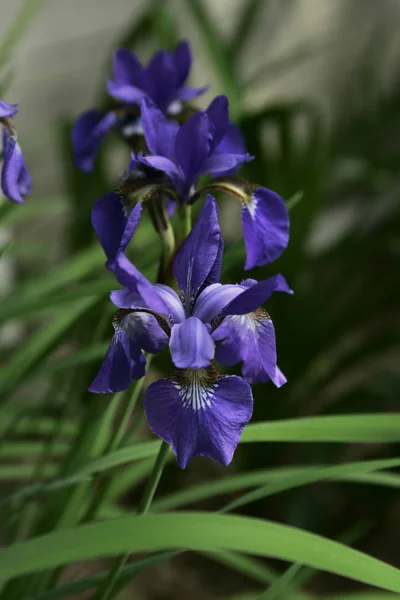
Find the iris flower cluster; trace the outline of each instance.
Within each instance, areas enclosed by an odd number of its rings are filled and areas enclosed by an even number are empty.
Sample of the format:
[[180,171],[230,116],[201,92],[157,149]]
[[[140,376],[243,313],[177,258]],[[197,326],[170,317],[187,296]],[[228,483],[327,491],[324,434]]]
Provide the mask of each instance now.
[[31,193],[31,178],[26,165],[17,137],[16,131],[10,119],[18,112],[17,108],[18,104],[9,104],[0,100],[0,122],[3,127],[3,141],[1,183],[1,189],[4,195],[9,199],[19,203],[23,202],[23,197]]
[[[92,222],[107,258],[106,265],[124,288],[111,292],[111,300],[118,309],[113,320],[114,334],[100,370],[89,388],[94,393],[110,393],[127,389],[132,381],[145,375],[147,353],[155,354],[168,347],[174,368],[170,375],[151,384],[145,393],[144,408],[150,429],[171,446],[182,469],[196,455],[208,456],[225,465],[230,463],[244,427],[251,418],[253,405],[251,384],[271,380],[278,388],[287,381],[277,365],[275,333],[271,318],[262,306],[274,292],[293,293],[281,274],[259,282],[248,277],[236,285],[220,283],[224,244],[219,228],[217,203],[211,192],[222,191],[240,200],[246,257],[245,270],[267,264],[280,256],[288,244],[289,220],[285,202],[278,194],[260,185],[239,178],[235,175],[243,164],[253,159],[247,152],[240,129],[229,120],[228,99],[224,96],[217,96],[205,110],[195,110],[188,102],[205,91],[185,86],[191,64],[190,49],[187,42],[182,42],[173,53],[159,51],[145,68],[128,50],[118,50],[114,56],[113,77],[108,83],[108,91],[115,104],[110,110],[85,112],[75,123],[72,138],[76,163],[82,170],[91,171],[101,139],[109,129],[115,128],[129,144],[131,151],[130,161],[117,188],[101,197],[93,207]],[[132,264],[127,255],[127,249],[146,208],[161,239],[170,252],[162,262],[157,283],[153,284]],[[195,224],[177,249],[171,246],[169,218],[177,207],[181,214],[204,196],[205,200]],[[216,362],[227,367],[241,362],[243,377],[222,375],[215,366]],[[205,185],[199,189],[199,181],[209,177]]]

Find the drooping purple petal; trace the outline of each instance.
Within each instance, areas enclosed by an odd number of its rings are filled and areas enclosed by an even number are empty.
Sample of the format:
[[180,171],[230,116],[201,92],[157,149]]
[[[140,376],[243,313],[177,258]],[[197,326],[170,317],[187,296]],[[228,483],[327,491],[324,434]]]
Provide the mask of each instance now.
[[76,121],[72,129],[72,143],[75,162],[79,168],[88,173],[93,170],[94,160],[104,135],[117,123],[117,117],[112,111],[105,115],[96,110],[91,110],[82,114]]
[[225,377],[217,376],[210,368],[197,371],[189,370],[180,372],[167,379],[161,379],[150,385],[145,395],[144,406],[147,419],[151,430],[171,446],[177,458],[178,465],[183,469],[195,455],[207,456],[226,466],[231,462],[242,432],[252,415],[253,400],[250,386],[240,378],[235,376]]
[[200,111],[198,111],[187,120],[180,128],[176,136],[175,143],[175,157],[185,174],[187,192],[194,182],[209,155],[212,137],[210,129],[210,122],[208,116]]
[[162,329],[153,315],[145,312],[132,312],[116,318],[115,325],[117,332],[123,332],[130,342],[135,347],[153,354],[159,352],[164,348],[168,341],[168,337]]
[[178,324],[173,325],[171,332],[170,345],[170,349],[172,360],[175,366],[182,369],[189,368],[194,369],[198,369],[209,366],[214,356],[215,350],[215,346],[208,329],[206,325],[196,317],[191,317]]
[[215,340],[222,340],[221,344],[217,347],[216,356],[217,361],[224,365],[232,365],[243,361],[242,369],[243,377],[250,383],[266,382],[271,379],[277,388],[286,383],[286,379],[277,366],[277,361],[275,331],[272,321],[264,310],[259,310],[245,315],[227,317],[212,335]]
[[220,239],[220,232],[217,213],[217,207],[214,199],[211,195],[207,195],[204,205],[196,222],[189,235],[179,249],[175,257],[173,264],[173,271],[177,282],[183,296],[186,313],[188,314],[197,293],[208,276],[213,267],[218,254]]
[[161,156],[172,159],[174,156],[174,149],[175,139],[179,128],[179,124],[173,120],[166,119],[161,111],[157,108],[152,103],[147,100],[143,100],[141,104],[141,117],[142,125],[147,146],[152,154]]
[[251,281],[255,283],[251,287],[243,286],[247,288],[227,305],[222,311],[222,315],[245,315],[260,307],[274,292],[285,292],[289,294],[295,293],[290,288],[282,275],[277,274],[258,283],[253,280],[247,280],[244,283]]
[[[128,222],[127,212],[123,205],[121,196],[116,192],[111,192],[106,194],[96,201],[92,210],[92,223],[101,244],[108,259],[110,268],[112,267]],[[141,205],[138,203],[133,212],[133,217],[130,223],[130,231],[133,233],[139,221],[141,212]]]
[[205,323],[209,322],[217,315],[237,296],[243,292],[243,288],[239,285],[234,285],[228,284],[224,285],[216,283],[206,287],[199,295],[196,301],[193,311],[193,316],[197,317]]
[[7,118],[11,117],[17,113],[18,111],[18,103],[7,103],[3,101],[0,100],[0,118]]
[[266,188],[258,187],[253,193],[250,199],[242,210],[242,218],[243,232],[246,249],[246,270],[269,263],[278,258],[288,245],[289,235],[289,216],[285,202],[278,194]]
[[28,170],[20,147],[16,136],[12,135],[4,128],[3,131],[3,163],[1,177],[1,189],[4,195],[11,200],[19,203],[23,202],[23,197],[31,192],[31,178]]
[[134,379],[139,379],[144,376],[145,372],[146,359],[141,350],[128,340],[128,338],[121,332],[116,332],[113,337],[103,362],[98,373],[89,388],[89,391],[96,393],[111,393],[126,390]]

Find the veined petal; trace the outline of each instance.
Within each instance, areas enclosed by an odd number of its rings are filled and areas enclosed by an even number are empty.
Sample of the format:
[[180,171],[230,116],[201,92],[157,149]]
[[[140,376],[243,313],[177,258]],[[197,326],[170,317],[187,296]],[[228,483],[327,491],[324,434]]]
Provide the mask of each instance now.
[[244,379],[252,383],[265,382],[271,379],[277,388],[286,383],[286,379],[277,366],[277,361],[275,331],[272,321],[264,310],[259,309],[248,314],[237,316],[230,316],[225,319],[222,324],[213,334],[214,339],[223,340],[217,348],[216,355],[217,361],[224,365],[232,365],[242,361],[242,371]]
[[215,345],[213,340],[206,325],[196,317],[190,317],[182,322],[174,325],[171,330],[170,349],[172,360],[175,366],[183,369],[188,368],[197,369],[209,366],[214,356],[215,350]]
[[165,285],[161,284],[155,284],[154,287],[156,291],[159,295],[167,307],[168,307],[169,313],[175,323],[181,323],[185,318],[185,314],[183,306],[181,301],[179,297],[173,289]]
[[141,103],[141,120],[147,146],[152,154],[158,156],[162,156],[166,158],[172,159],[174,155],[174,145],[176,136],[179,129],[179,124],[173,120],[166,119],[162,112],[147,99]]
[[211,195],[207,195],[204,205],[196,222],[192,230],[179,249],[175,257],[173,264],[173,271],[183,297],[186,314],[189,315],[197,293],[206,280],[212,269],[217,258],[220,246],[220,231],[218,222],[217,207],[214,199]]
[[103,137],[117,122],[117,117],[112,111],[104,115],[99,111],[95,110],[91,110],[82,114],[75,122],[72,129],[72,143],[75,162],[79,168],[88,173],[93,170],[94,160]]
[[244,315],[250,313],[261,306],[271,296],[273,292],[285,292],[291,294],[295,293],[290,288],[282,275],[278,274],[258,283],[253,280],[245,280],[248,282],[255,282],[251,286],[246,289],[226,306],[223,310],[221,316],[234,315]]
[[29,194],[31,190],[31,179],[20,147],[16,136],[12,135],[4,128],[3,131],[3,164],[1,176],[1,188],[4,195],[11,200],[19,203],[23,202],[23,196]]
[[144,376],[145,372],[146,359],[141,350],[128,340],[128,338],[121,332],[116,332],[113,337],[103,362],[98,373],[89,388],[89,391],[96,393],[107,393],[123,391],[129,387],[133,379],[139,379]]
[[234,376],[226,377],[219,376],[213,368],[208,369],[179,371],[169,378],[161,379],[150,385],[145,395],[144,406],[147,419],[151,430],[171,446],[177,458],[178,465],[183,469],[195,455],[207,456],[226,466],[231,462],[242,432],[252,415],[253,400],[250,386],[239,377]]
[[0,100],[0,118],[7,118],[11,117],[17,113],[18,111],[18,103],[11,104]]
[[217,315],[237,296],[243,292],[243,288],[238,285],[233,285],[229,284],[223,285],[219,283],[215,283],[206,287],[200,294],[197,299],[193,311],[193,315],[205,323],[208,323]]
[[224,242],[222,237],[220,237],[219,242],[217,254],[213,265],[208,275],[202,285],[202,287],[206,287],[213,284],[220,282],[223,256],[224,246]]
[[285,202],[278,194],[266,188],[260,187],[253,191],[249,200],[245,202],[242,211],[242,218],[243,232],[247,255],[245,267],[246,270],[269,263],[278,258],[288,245],[289,235],[289,216]]

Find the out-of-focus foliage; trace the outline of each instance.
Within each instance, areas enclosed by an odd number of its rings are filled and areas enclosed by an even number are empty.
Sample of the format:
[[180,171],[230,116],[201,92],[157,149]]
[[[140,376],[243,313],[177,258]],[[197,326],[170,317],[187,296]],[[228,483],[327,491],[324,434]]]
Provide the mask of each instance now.
[[[93,174],[82,174],[71,164],[70,130],[74,115],[59,121],[59,159],[67,190],[66,196],[53,202],[33,196],[22,206],[2,205],[0,219],[4,230],[23,232],[42,219],[62,220],[66,254],[50,272],[46,261],[35,260],[35,243],[9,242],[2,252],[1,260],[14,260],[18,270],[16,287],[0,301],[1,332],[14,323],[18,328],[17,344],[11,349],[0,342],[0,478],[2,491],[0,537],[5,549],[0,552],[0,600],[70,598],[80,591],[97,588],[106,578],[105,566],[95,563],[88,571],[64,569],[65,564],[131,549],[149,552],[123,568],[119,582],[130,583],[138,598],[288,598],[333,597],[335,590],[343,590],[338,598],[392,599],[386,590],[367,595],[362,587],[314,570],[319,569],[400,593],[399,562],[398,450],[400,441],[399,398],[400,255],[399,234],[400,95],[398,82],[382,86],[378,61],[373,61],[369,45],[349,81],[340,81],[330,119],[311,97],[269,104],[254,112],[246,111],[246,90],[238,74],[239,55],[251,33],[264,1],[249,0],[230,39],[224,43],[201,0],[185,0],[210,65],[256,160],[246,166],[243,175],[275,190],[291,203],[291,245],[277,263],[253,271],[257,279],[282,271],[295,292],[295,297],[272,299],[268,307],[276,328],[280,366],[289,380],[279,391],[271,385],[254,386],[255,414],[232,465],[226,469],[199,458],[183,473],[170,460],[153,508],[154,512],[186,508],[210,511],[234,511],[260,520],[227,520],[224,516],[174,515],[140,518],[131,516],[159,446],[145,425],[138,391],[101,397],[86,392],[109,341],[113,309],[107,294],[116,286],[91,229],[90,214],[94,200],[117,183],[118,173],[109,167],[116,140],[105,143]],[[144,39],[154,47],[172,48],[179,38],[178,21],[166,2],[152,0],[144,14],[130,26],[115,43],[135,49]],[[155,274],[160,245],[149,223],[142,224],[133,241],[132,256],[137,266],[151,279]],[[224,282],[243,279],[243,243],[236,243],[230,204],[220,197],[221,212],[231,224],[224,265]],[[24,27],[29,10],[21,15],[0,55],[0,81],[6,85],[6,60]],[[168,356],[153,359],[149,379],[169,370]],[[388,563],[384,564],[348,550],[343,545],[356,547]],[[264,72],[293,68],[289,60]],[[161,578],[161,590],[153,583],[155,570]],[[181,547],[197,549],[196,555],[178,551]],[[335,546],[311,533],[339,541]],[[295,566],[274,562],[269,558],[280,558]],[[269,422],[258,434],[257,422]],[[129,410],[135,409],[125,433]]]

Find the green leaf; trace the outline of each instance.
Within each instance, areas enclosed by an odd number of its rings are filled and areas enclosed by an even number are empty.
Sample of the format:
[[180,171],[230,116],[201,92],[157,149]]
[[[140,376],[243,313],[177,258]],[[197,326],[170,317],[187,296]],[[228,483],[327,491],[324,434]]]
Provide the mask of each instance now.
[[[208,483],[204,482],[191,488],[174,493],[153,502],[151,511],[164,511],[178,508],[200,500],[264,484],[265,487],[245,495],[256,494],[257,498],[264,497],[292,488],[313,483],[319,481],[334,479],[350,481],[356,481],[360,483],[374,483],[379,485],[381,475],[385,485],[394,484],[395,488],[399,483],[400,477],[396,475],[379,473],[379,477],[374,474],[370,477],[369,472],[381,469],[400,467],[400,459],[382,459],[384,460],[362,461],[333,466],[323,465],[308,467],[292,467],[276,469],[266,469],[243,474],[231,475]],[[233,500],[234,508],[243,504],[240,499]],[[391,479],[386,480],[386,476]]]
[[239,16],[237,29],[228,47],[228,54],[236,59],[239,57],[248,38],[251,33],[251,29],[258,18],[260,12],[263,7],[265,8],[265,0],[248,0],[244,5],[241,13]]
[[104,522],[86,525],[73,529],[56,531],[0,550],[0,580],[5,581],[13,577],[81,560],[87,560],[106,555],[114,555],[126,552],[152,552],[160,550],[184,548],[203,551],[226,549],[305,564],[314,568],[346,577],[390,591],[400,592],[400,571],[381,561],[331,540],[289,526],[253,518],[210,514],[195,512],[183,513],[153,514],[142,516],[131,516]]
[[3,37],[0,47],[0,67],[2,67],[9,57],[26,31],[28,27],[40,9],[43,3],[43,0],[25,0],[22,6],[11,25],[6,29],[6,33]]
[[340,415],[304,418],[278,421],[270,421],[251,424],[245,428],[240,443],[257,442],[363,442],[367,443],[388,442],[400,442],[400,414],[394,413],[378,413],[376,414]]
[[158,453],[161,443],[157,441],[153,441],[151,442],[147,442],[139,443],[129,447],[120,449],[93,460],[79,470],[78,474],[92,474],[101,472],[128,462],[154,456]]
[[98,299],[91,297],[76,303],[67,309],[65,309],[51,322],[39,330],[14,354],[12,358],[7,364],[3,366],[0,378],[0,392],[4,403],[5,400],[4,394],[11,391],[44,356],[53,348],[57,341]]

